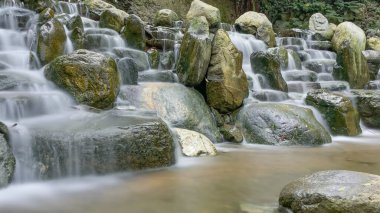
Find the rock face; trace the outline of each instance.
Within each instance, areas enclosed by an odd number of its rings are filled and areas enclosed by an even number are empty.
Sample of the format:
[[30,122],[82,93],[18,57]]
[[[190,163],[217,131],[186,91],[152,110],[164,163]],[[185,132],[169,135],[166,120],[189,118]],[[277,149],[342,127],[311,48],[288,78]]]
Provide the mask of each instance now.
[[142,109],[154,110],[161,118],[168,122],[174,127],[187,129],[199,132],[208,137],[211,141],[216,142],[221,141],[221,136],[217,128],[215,120],[210,111],[203,98],[196,90],[188,88],[180,84],[168,83],[144,83],[143,85],[137,86],[127,86],[122,88],[119,96],[121,100],[125,100],[131,103],[131,105],[137,108]]
[[361,212],[365,213],[380,212],[380,176],[358,172],[339,170],[332,170],[330,171],[323,171],[315,173],[292,182],[285,186],[280,195],[279,204],[288,208],[295,212],[323,212],[352,213]]
[[219,9],[203,2],[199,0],[194,0],[191,4],[190,8],[186,16],[186,18],[189,22],[191,20],[195,17],[202,16],[206,17],[207,20],[211,28],[217,28],[221,22],[221,18]]
[[350,22],[346,22],[339,24],[335,32],[332,42],[334,50],[337,52],[337,62],[339,66],[338,68],[334,69],[334,78],[347,81],[350,83],[351,88],[359,89],[364,87],[364,86],[369,80],[369,74],[367,64],[364,57],[361,52],[365,50],[366,42],[366,38],[363,30],[358,27],[354,24]]
[[238,118],[246,140],[249,143],[273,145],[320,145],[331,142],[331,136],[315,118],[311,110],[306,108],[286,104],[264,103],[258,103],[245,106],[239,113]]
[[110,107],[116,99],[119,89],[120,82],[119,75],[117,71],[117,67],[115,62],[112,58],[106,57],[101,54],[85,50],[78,50],[72,54],[59,57],[49,64],[44,70],[46,78],[54,82],[58,86],[73,96],[76,101],[81,104],[85,104],[97,108],[102,109]]
[[273,54],[270,52],[264,52],[260,51],[258,52],[254,52],[250,57],[251,65],[253,70],[257,73],[262,75],[266,78],[267,82],[270,85],[264,85],[266,84],[262,85],[267,88],[268,87],[273,89],[282,91],[287,92],[288,88],[286,83],[282,76],[280,67],[281,63],[279,57],[275,55],[277,54]]
[[126,19],[130,16],[127,13],[121,10],[114,8],[109,8],[111,9],[106,9],[105,11],[101,13],[99,23],[100,27],[105,28],[107,28],[115,30],[116,32],[120,32],[125,23]]
[[237,30],[238,31],[243,33],[252,34],[256,36],[256,38],[257,38],[263,41],[270,47],[274,47],[276,44],[275,38],[275,34],[272,27],[272,24],[266,16],[265,14],[249,11],[240,16],[235,22],[235,26]]
[[352,93],[354,94],[356,101],[359,113],[362,120],[366,126],[374,128],[380,128],[380,91],[378,90],[353,90]]
[[178,61],[176,65],[176,70],[179,79],[182,84],[189,86],[196,86],[200,84],[204,79],[209,65],[211,54],[211,40],[209,37],[209,27],[206,18],[203,16],[193,18],[190,22],[190,26],[188,32],[184,34],[179,52]]
[[181,147],[182,151],[182,153],[186,156],[190,157],[207,156],[215,156],[217,153],[216,149],[212,142],[205,136],[197,132],[189,130],[176,128],[174,131],[178,137],[178,141]]
[[361,133],[360,122],[359,114],[358,113],[353,106],[352,102],[349,98],[337,93],[329,92],[325,90],[315,90],[308,93],[305,102],[309,105],[315,107],[323,116],[327,122],[333,135],[342,135],[355,136]]
[[11,183],[15,169],[16,161],[9,143],[9,134],[7,126],[1,122],[0,123],[0,188],[6,186]]
[[131,15],[127,18],[126,19],[126,23],[121,32],[123,38],[127,41],[127,45],[132,48],[143,50],[145,49],[145,39],[146,41],[145,34],[144,25],[143,21],[137,16],[135,15]]
[[53,18],[41,26],[38,31],[38,35],[37,54],[42,64],[46,64],[50,62],[57,57],[63,55],[65,49],[66,35],[64,27],[62,23],[57,20],[58,19]]
[[161,9],[163,10],[159,10],[156,15],[154,21],[154,25],[157,26],[173,27],[175,26],[175,22],[180,20],[178,16],[174,11],[167,9]]
[[216,32],[212,47],[212,53],[210,63],[207,74],[206,87],[206,91],[207,101],[210,106],[222,113],[230,112],[241,106],[244,99],[248,94],[248,83],[246,75],[242,68],[242,54],[232,43],[228,35],[224,30],[221,29]]

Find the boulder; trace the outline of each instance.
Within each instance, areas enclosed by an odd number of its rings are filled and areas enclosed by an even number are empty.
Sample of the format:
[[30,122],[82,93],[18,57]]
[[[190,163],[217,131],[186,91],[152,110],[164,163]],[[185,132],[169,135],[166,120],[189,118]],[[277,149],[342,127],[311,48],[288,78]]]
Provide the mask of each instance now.
[[173,11],[169,9],[161,9],[163,10],[159,10],[156,15],[154,21],[154,25],[157,26],[173,27],[175,26],[175,22],[180,20],[177,14]]
[[177,140],[180,144],[183,155],[190,157],[209,156],[214,156],[218,153],[215,147],[211,141],[205,136],[197,132],[189,130],[176,128],[173,130],[177,137]]
[[109,9],[113,9],[116,8],[112,5],[104,1],[100,0],[83,0],[82,2],[86,7],[87,8],[91,18],[95,20],[99,20],[101,15],[105,10]]
[[224,140],[231,142],[238,143],[242,143],[244,139],[243,136],[243,134],[239,128],[238,128],[234,125],[224,124],[220,129],[220,131],[223,136]]
[[367,49],[371,50],[380,51],[380,38],[378,37],[371,37],[367,39]]
[[117,31],[115,32],[120,32],[122,28],[125,24],[126,20],[129,16],[130,15],[121,10],[114,8],[109,8],[111,9],[107,9],[101,13],[99,22],[99,26],[103,28],[107,28]]
[[1,122],[0,123],[0,188],[4,187],[11,183],[15,171],[16,161],[11,148],[9,141],[9,134],[7,126]]
[[332,40],[333,47],[337,54],[337,62],[339,66],[334,70],[334,76],[336,79],[348,81],[350,84],[351,88],[358,89],[363,88],[365,84],[369,81],[369,73],[366,61],[361,52],[365,50],[366,44],[366,37],[363,30],[354,24],[350,22],[345,22],[338,25]]
[[352,101],[347,97],[341,94],[327,91],[328,90],[314,90],[308,93],[305,100],[306,104],[315,107],[322,115],[327,122],[333,135],[340,135],[355,136],[361,133],[360,122],[359,114],[354,107]]
[[206,79],[206,94],[208,105],[222,113],[230,112],[236,109],[242,105],[243,101],[248,94],[248,81],[245,73],[242,69],[242,54],[234,45],[228,35],[224,30],[220,29],[216,32],[212,47],[212,53]]
[[196,90],[186,87],[181,84],[171,83],[145,83],[138,86],[126,86],[122,88],[119,97],[122,100],[128,101],[131,105],[139,109],[146,109],[156,111],[159,117],[160,117],[169,123],[174,127],[187,129],[199,132],[205,135],[213,142],[218,142],[221,140],[221,136],[217,128],[216,122],[209,108],[206,104],[201,94],[199,94]]
[[261,40],[265,42],[269,47],[273,47],[276,46],[275,35],[274,31],[273,30],[272,24],[266,16],[265,14],[249,11],[240,16],[235,22],[235,27],[238,32],[249,34],[256,36],[256,38]]
[[118,72],[120,73],[121,81],[122,84],[135,85],[137,85],[138,77],[138,68],[136,62],[131,58],[126,57],[119,60],[117,64]]
[[199,0],[193,0],[191,4],[190,8],[186,16],[186,20],[189,21],[193,19],[195,17],[204,16],[207,20],[211,28],[218,28],[221,21],[221,18],[219,9],[203,2]]
[[294,181],[285,186],[280,193],[279,203],[284,207],[290,208],[293,212],[323,212],[352,213],[361,212],[365,213],[380,212],[380,176],[365,173],[341,170],[330,170],[317,172]]
[[186,32],[182,40],[179,52],[178,60],[176,64],[176,71],[180,82],[187,86],[196,86],[200,84],[204,79],[206,75],[210,60],[211,54],[211,45],[212,41],[209,37],[209,28],[208,23],[205,17],[201,16],[202,17],[196,17],[191,20],[188,32]]
[[355,100],[357,104],[358,111],[363,122],[366,126],[373,128],[380,128],[380,90],[353,90],[351,91],[355,98]]
[[70,30],[74,30],[76,28],[81,28],[79,29],[84,30],[84,26],[81,16],[77,15],[76,15],[72,17],[71,17],[67,24],[68,29]]
[[38,22],[40,25],[45,24],[45,23],[53,18],[54,18],[55,14],[54,10],[50,8],[48,8],[44,9],[39,15],[38,18]]
[[117,96],[119,89],[120,82],[119,75],[116,64],[114,60],[101,54],[85,50],[78,50],[71,54],[59,57],[46,66],[44,72],[46,78],[54,82],[58,86],[73,96],[76,101],[81,104],[85,104],[96,108],[103,109],[111,107]]
[[143,50],[145,49],[145,39],[146,41],[145,35],[144,22],[137,16],[132,14],[127,18],[126,19],[125,25],[121,31],[122,36],[127,42],[128,47]]
[[257,103],[253,104],[247,105],[239,112],[238,119],[245,138],[248,143],[264,144],[271,145],[321,145],[327,143],[331,143],[331,136],[321,124],[317,121],[312,112],[312,110],[294,105],[275,103]]
[[38,33],[37,38],[38,39],[37,46],[37,54],[40,60],[43,65],[47,64],[53,60],[57,57],[63,55],[65,50],[66,35],[64,27],[62,23],[57,20],[58,19],[53,18],[44,24],[38,29]]
[[250,58],[252,70],[256,73],[261,75],[266,78],[268,85],[261,85],[265,88],[269,88],[286,92],[288,91],[288,88],[286,83],[282,76],[281,71],[281,63],[279,57],[278,57],[274,54],[268,51],[266,52],[260,51],[252,53],[250,57]]

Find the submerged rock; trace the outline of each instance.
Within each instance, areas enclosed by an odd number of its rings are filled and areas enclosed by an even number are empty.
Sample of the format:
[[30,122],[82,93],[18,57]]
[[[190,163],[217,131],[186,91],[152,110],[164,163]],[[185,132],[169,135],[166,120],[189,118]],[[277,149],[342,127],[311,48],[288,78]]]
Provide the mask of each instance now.
[[14,174],[16,163],[16,161],[9,143],[9,136],[8,127],[0,121],[0,188],[4,187],[11,183]]
[[111,9],[106,9],[105,11],[101,13],[99,22],[99,26],[103,28],[107,28],[117,31],[115,32],[120,32],[122,28],[125,24],[126,20],[129,16],[130,15],[121,10],[114,8],[109,8]]
[[154,25],[157,26],[173,27],[175,26],[175,22],[180,20],[177,14],[173,11],[169,9],[161,9],[163,10],[159,10],[156,15],[154,21]]
[[115,62],[112,58],[106,57],[101,54],[85,50],[78,50],[71,54],[59,57],[45,67],[44,73],[46,78],[54,82],[58,86],[73,96],[78,103],[85,104],[100,109],[109,108],[116,99],[119,89],[120,82],[119,75],[117,71],[117,67]]
[[327,143],[331,143],[331,136],[316,119],[310,109],[288,104],[270,103],[258,103],[256,104],[251,104],[244,107],[240,112],[238,116],[238,121],[239,121],[244,135],[247,142],[251,143],[273,145],[321,145]]
[[197,132],[189,130],[176,128],[172,131],[174,131],[178,138],[179,139],[177,139],[181,147],[182,151],[182,153],[186,156],[190,157],[207,156],[214,156],[218,153],[215,147],[211,141],[205,136]]
[[323,116],[327,122],[333,135],[342,135],[355,136],[361,133],[360,122],[359,114],[354,107],[350,99],[341,94],[336,93],[325,90],[315,90],[308,93],[305,102],[310,105],[316,108]]
[[355,98],[360,116],[365,125],[372,128],[380,128],[380,90],[354,90],[350,91],[352,92]]
[[304,177],[292,182],[285,186],[281,192],[279,200],[280,205],[289,208],[295,212],[325,212],[348,213],[355,213],[359,212],[366,213],[380,212],[380,176],[364,173],[351,171],[337,170],[332,170],[330,171],[321,171]]
[[196,17],[203,16],[206,18],[211,28],[218,28],[221,21],[221,18],[219,9],[215,7],[205,3],[199,0],[193,0],[191,4],[190,8],[186,16],[187,21],[189,21]]

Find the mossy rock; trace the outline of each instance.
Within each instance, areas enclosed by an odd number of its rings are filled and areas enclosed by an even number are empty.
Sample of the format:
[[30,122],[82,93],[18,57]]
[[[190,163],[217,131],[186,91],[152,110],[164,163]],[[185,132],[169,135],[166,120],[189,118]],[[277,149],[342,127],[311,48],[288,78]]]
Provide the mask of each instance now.
[[86,8],[87,8],[91,18],[95,20],[99,20],[102,13],[108,9],[113,9],[115,8],[113,5],[101,0],[84,0],[82,1]]
[[154,25],[156,26],[173,27],[175,26],[175,22],[180,20],[177,14],[173,11],[169,9],[161,9],[163,10],[159,10],[156,15],[154,21]]
[[121,31],[121,32],[122,37],[127,41],[128,48],[129,47],[137,49],[144,50],[146,45],[146,39],[145,35],[144,22],[137,16],[133,14],[126,18],[126,20],[125,25]]
[[100,27],[104,28],[108,28],[117,31],[115,32],[120,32],[123,27],[126,23],[126,20],[129,16],[129,14],[121,10],[114,8],[110,8],[101,13],[99,23]]
[[211,28],[218,28],[221,21],[221,18],[219,9],[211,5],[205,3],[199,0],[193,0],[191,4],[190,8],[186,16],[186,20],[189,21],[196,17],[202,16],[206,17],[207,20]]

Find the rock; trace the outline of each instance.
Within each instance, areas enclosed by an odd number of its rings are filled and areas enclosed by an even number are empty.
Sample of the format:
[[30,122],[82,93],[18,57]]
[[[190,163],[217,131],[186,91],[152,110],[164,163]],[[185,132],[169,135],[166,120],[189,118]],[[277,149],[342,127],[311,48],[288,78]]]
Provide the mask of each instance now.
[[322,212],[353,213],[360,212],[367,213],[380,211],[380,199],[379,195],[380,191],[380,176],[365,173],[341,170],[331,170],[329,171],[325,171],[317,172],[294,181],[285,186],[281,192],[279,200],[280,205],[289,208],[294,212]]
[[138,78],[139,82],[169,82],[174,83],[178,82],[178,79],[176,75],[170,70],[146,70],[148,71],[139,72],[138,74]]
[[353,105],[353,104],[349,98],[341,94],[326,91],[328,90],[314,90],[308,93],[305,101],[307,105],[315,107],[322,115],[327,122],[333,135],[340,135],[355,136],[361,134],[360,121],[359,115]]
[[244,140],[242,132],[235,126],[227,124],[224,124],[221,128],[221,133],[226,141],[237,143],[240,143]]
[[120,32],[122,28],[126,23],[125,23],[127,18],[129,17],[129,14],[121,10],[114,8],[109,8],[111,9],[107,9],[101,13],[99,22],[99,26],[103,28],[107,28],[117,31],[115,32]]
[[74,49],[76,50],[83,49],[85,44],[85,34],[84,30],[78,27],[77,27],[73,29],[70,35],[70,38],[73,44]]
[[252,91],[252,97],[253,97],[258,100],[262,101],[277,102],[284,101],[289,99],[288,93],[280,91],[274,90],[262,90],[258,91]]
[[276,57],[277,57],[280,62],[281,69],[284,70],[288,68],[288,50],[283,47],[278,47],[274,48],[269,48],[267,51],[272,54]]
[[180,82],[187,86],[196,86],[200,84],[205,78],[209,64],[211,56],[212,41],[209,37],[208,23],[205,17],[201,16],[202,17],[196,17],[191,20],[189,30],[185,34],[182,40],[179,52],[178,60],[176,64],[176,71]]
[[145,42],[146,38],[145,37],[144,23],[138,16],[131,14],[126,20],[126,21],[125,25],[121,31],[122,37],[127,41],[128,47],[144,50],[145,48]]
[[146,52],[129,48],[114,48],[113,51],[118,58],[126,58],[124,57],[132,58],[136,64],[137,65],[137,69],[139,72],[142,71],[150,69],[150,64],[148,56]]
[[15,170],[16,161],[11,148],[9,141],[9,134],[7,126],[1,122],[0,123],[0,188],[4,187],[11,183]]
[[326,31],[316,31],[315,34],[311,37],[315,40],[324,41],[331,41],[331,38],[332,40],[334,34],[337,27],[335,24],[331,23],[330,22],[329,26]]
[[371,50],[380,51],[380,38],[378,37],[370,37],[372,38],[368,38],[367,41],[367,48]]
[[371,50],[367,50],[362,52],[367,61],[367,63],[369,71],[370,79],[373,80],[377,79],[377,76],[379,72],[380,68],[380,53],[379,51]]
[[177,139],[181,147],[182,153],[186,156],[190,157],[209,156],[214,156],[218,153],[215,147],[211,141],[205,136],[197,132],[189,130],[176,128],[173,131],[175,132],[178,138],[179,139]]
[[157,26],[173,27],[175,26],[175,22],[180,20],[177,14],[173,11],[169,9],[161,9],[163,10],[159,10],[156,15],[154,21],[154,25]]
[[210,28],[218,28],[221,21],[221,18],[219,9],[203,2],[199,0],[193,0],[191,4],[190,8],[186,16],[187,21],[191,20],[195,17],[204,16],[207,20],[210,26]]
[[126,57],[119,60],[117,64],[118,72],[120,73],[121,79],[121,83],[124,84],[133,85],[137,85],[138,77],[138,69],[137,65],[132,58],[130,58]]
[[273,47],[276,46],[275,35],[274,31],[273,30],[272,24],[266,16],[265,14],[249,11],[240,16],[235,22],[235,27],[238,32],[250,34],[254,35],[259,39],[265,42],[269,47]]
[[325,17],[320,13],[316,13],[312,15],[309,20],[309,29],[312,31],[316,32],[320,32],[327,31],[329,27],[329,23],[326,17]]
[[216,32],[212,47],[212,53],[210,62],[207,73],[206,82],[206,94],[208,105],[222,113],[230,112],[236,109],[242,105],[244,99],[248,94],[248,81],[245,73],[242,69],[242,54],[234,45],[226,32],[220,29]]
[[168,51],[160,53],[160,68],[166,70],[172,70],[174,68],[175,64],[175,56],[173,51]]
[[206,104],[201,94],[200,94],[195,90],[184,86],[180,84],[170,83],[145,83],[138,86],[126,86],[122,88],[119,97],[122,100],[126,100],[132,105],[139,109],[147,109],[156,111],[159,117],[160,117],[169,123],[174,127],[179,128],[183,128],[199,132],[205,135],[213,142],[218,142],[221,140],[221,136],[217,128],[215,120],[209,108]]
[[[297,70],[301,70],[302,68],[302,62],[300,56],[296,51],[289,49],[287,50],[289,54],[288,61],[292,62],[291,61],[291,57],[293,59],[294,65]],[[291,69],[290,64],[288,64],[288,69]]]
[[96,108],[103,109],[111,107],[117,96],[119,89],[120,82],[119,75],[117,71],[117,67],[115,62],[112,58],[106,57],[101,54],[85,50],[78,50],[71,54],[59,57],[53,61],[47,66],[45,68],[45,77],[55,83],[59,87],[63,89],[71,95],[72,95],[77,102],[81,104],[85,104]]
[[38,33],[37,54],[42,64],[47,64],[57,57],[63,55],[65,50],[66,35],[64,27],[62,23],[54,18],[44,24],[39,28]]
[[55,13],[53,9],[49,8],[44,9],[39,15],[38,18],[38,22],[40,25],[45,24],[45,23],[53,18],[54,18]]
[[266,88],[269,86],[269,88],[286,92],[288,91],[288,88],[286,83],[282,76],[280,66],[280,62],[279,57],[269,52],[257,51],[259,52],[254,52],[250,57],[251,64],[252,68],[255,72],[256,73],[263,75],[266,79],[269,85]]
[[76,15],[72,17],[71,17],[67,24],[68,29],[70,30],[74,30],[76,28],[80,28],[83,32],[84,30],[84,26],[81,16],[77,15]]
[[147,50],[148,58],[149,58],[150,66],[153,69],[158,69],[160,62],[160,55],[159,51],[155,48],[151,48]]
[[310,48],[318,50],[323,50],[332,51],[333,49],[332,50],[332,45],[330,41],[311,41],[309,42]]
[[353,90],[350,92],[352,92],[355,98],[357,105],[358,111],[363,122],[366,126],[373,128],[380,128],[380,91],[378,90]]
[[372,81],[368,82],[368,83],[365,87],[364,89],[369,90],[376,90],[380,89],[380,80],[374,80],[376,81]]
[[327,143],[331,143],[331,136],[316,119],[310,109],[292,105],[276,103],[257,103],[244,106],[244,107],[240,112],[238,116],[238,120],[242,129],[245,138],[248,143],[264,144],[271,145],[321,145]]
[[0,74],[0,91],[16,89],[18,87],[29,84],[30,83],[38,83],[33,80],[27,75],[23,75],[19,73],[12,71],[1,71]]
[[99,20],[101,15],[105,10],[109,9],[113,9],[116,8],[112,5],[104,1],[100,0],[84,0],[82,1],[86,8],[87,8],[91,18],[95,20]]
[[350,84],[351,88],[358,89],[363,88],[365,84],[369,81],[369,74],[367,65],[364,57],[361,52],[365,50],[366,42],[366,38],[363,30],[358,27],[354,24],[350,22],[346,22],[339,24],[332,40],[334,50],[337,52],[337,62],[340,67],[334,70],[334,76],[336,79],[348,81]]

